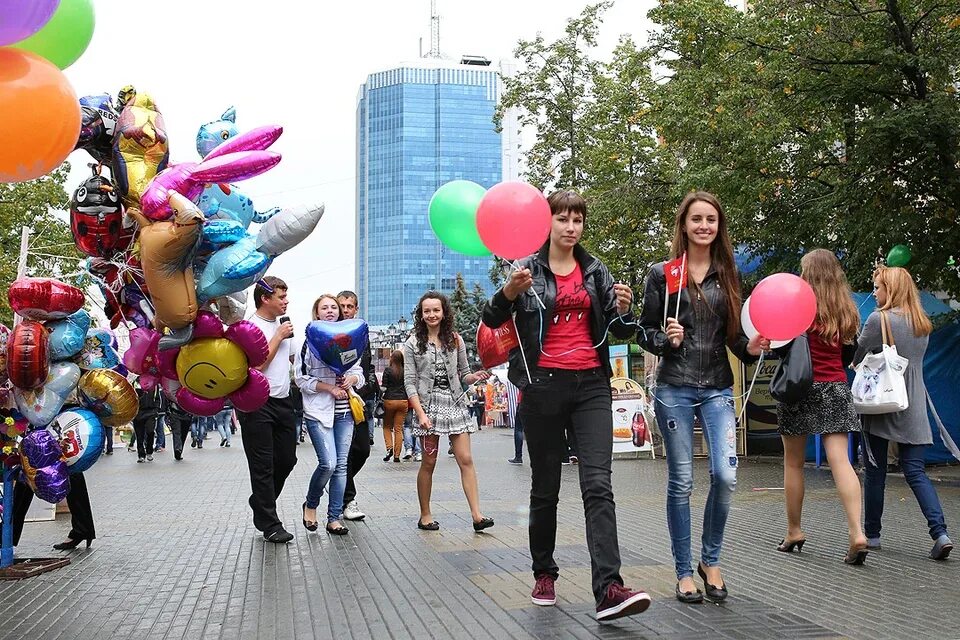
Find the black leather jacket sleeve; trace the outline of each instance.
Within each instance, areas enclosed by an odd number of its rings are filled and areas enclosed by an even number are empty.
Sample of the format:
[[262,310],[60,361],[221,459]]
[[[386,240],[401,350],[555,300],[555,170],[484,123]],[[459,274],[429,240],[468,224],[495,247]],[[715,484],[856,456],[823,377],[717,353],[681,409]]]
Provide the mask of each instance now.
[[662,356],[673,349],[668,340],[663,325],[666,285],[662,266],[654,265],[648,273],[645,283],[643,298],[643,305],[637,335],[638,341],[642,348],[655,355]]

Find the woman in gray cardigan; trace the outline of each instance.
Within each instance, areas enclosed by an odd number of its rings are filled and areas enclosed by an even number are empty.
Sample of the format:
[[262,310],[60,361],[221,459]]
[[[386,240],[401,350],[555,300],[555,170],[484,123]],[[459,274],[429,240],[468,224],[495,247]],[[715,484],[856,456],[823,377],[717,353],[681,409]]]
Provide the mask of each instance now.
[[862,416],[863,426],[873,458],[866,466],[864,489],[865,501],[865,533],[868,539],[868,548],[879,549],[884,497],[888,441],[898,443],[900,465],[928,523],[930,535],[935,542],[929,556],[936,560],[945,560],[954,546],[947,534],[943,511],[937,493],[925,472],[924,453],[932,442],[932,435],[927,413],[926,393],[923,380],[923,360],[932,326],[920,303],[918,291],[908,271],[899,267],[880,267],[874,274],[874,294],[879,308],[867,318],[853,363],[858,364],[866,354],[881,351],[883,343],[881,323],[886,319],[892,338],[899,354],[910,361],[904,373],[909,407],[901,412]]
[[413,435],[422,438],[423,455],[417,479],[420,514],[417,525],[421,530],[438,530],[440,525],[432,517],[430,501],[433,475],[436,465],[440,436],[449,436],[461,474],[461,480],[471,513],[474,531],[480,531],[494,525],[494,521],[484,516],[479,507],[478,483],[471,452],[469,434],[476,430],[477,424],[468,412],[465,388],[490,376],[486,370],[470,374],[464,342],[454,330],[454,317],[448,298],[437,291],[429,291],[421,297],[416,309],[413,335],[404,343],[404,382],[409,402],[418,419]]

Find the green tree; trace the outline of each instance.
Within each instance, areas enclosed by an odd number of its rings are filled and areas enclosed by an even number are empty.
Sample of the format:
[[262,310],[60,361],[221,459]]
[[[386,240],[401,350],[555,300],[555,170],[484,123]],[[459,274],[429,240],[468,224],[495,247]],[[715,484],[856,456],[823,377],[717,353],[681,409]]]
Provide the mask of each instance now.
[[476,332],[480,319],[480,311],[477,307],[475,293],[471,294],[467,289],[462,273],[457,273],[455,290],[450,297],[451,306],[455,316],[455,329],[460,335],[466,346],[469,362],[474,363],[476,356]]
[[960,21],[956,4],[929,0],[858,2],[832,0],[802,3],[774,0],[753,3],[745,15],[716,0],[662,0],[650,15],[661,27],[653,44],[671,75],[654,97],[658,129],[682,169],[676,193],[699,187],[716,192],[728,210],[736,238],[769,257],[765,270],[795,270],[802,251],[822,245],[840,254],[854,288],[866,288],[876,259],[898,243],[911,245],[915,258],[909,267],[924,287],[960,293],[959,272],[946,266],[960,246],[958,144],[960,140],[960,105],[957,98]]
[[588,48],[595,47],[603,13],[614,4],[609,0],[587,6],[578,17],[569,19],[562,38],[548,44],[540,33],[532,40],[521,40],[514,54],[524,68],[518,75],[504,78],[504,91],[494,117],[498,129],[506,109],[517,108],[521,126],[536,129],[536,140],[526,155],[527,166],[526,177],[533,184],[541,188],[554,184],[560,187],[574,187],[581,183],[584,171],[581,157],[587,146],[587,133],[582,122],[587,113],[591,99],[593,79],[597,71],[597,63],[588,54]]
[[[45,177],[27,182],[0,185],[0,281],[6,289],[16,278],[21,242],[21,229],[25,226],[32,230],[27,265],[27,276],[60,277],[76,270],[80,255],[74,245],[69,224],[55,215],[54,211],[67,209],[68,198],[64,185],[70,166],[66,163]],[[0,300],[0,322],[12,327],[13,316],[6,295],[1,295]]]

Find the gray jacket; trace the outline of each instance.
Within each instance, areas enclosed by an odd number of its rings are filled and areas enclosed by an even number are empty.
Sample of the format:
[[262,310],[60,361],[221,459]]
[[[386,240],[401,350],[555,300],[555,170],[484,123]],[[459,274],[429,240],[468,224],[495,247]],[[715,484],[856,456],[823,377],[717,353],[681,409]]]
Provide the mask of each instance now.
[[404,384],[408,399],[417,396],[424,400],[429,397],[434,385],[435,363],[438,357],[446,359],[446,369],[450,386],[456,397],[466,386],[464,381],[465,377],[471,373],[468,363],[465,345],[462,339],[457,335],[458,349],[450,351],[440,351],[432,343],[428,343],[425,353],[420,353],[417,339],[415,335],[411,335],[403,345],[404,363]]
[[[904,375],[909,404],[906,410],[894,413],[861,416],[864,432],[895,442],[914,445],[932,445],[932,434],[927,412],[927,404],[923,376],[923,361],[928,342],[928,336],[915,337],[910,321],[898,311],[886,311],[893,334],[893,340],[900,356],[907,358],[909,362]],[[855,365],[860,363],[867,353],[876,353],[882,350],[881,318],[879,311],[874,311],[867,319],[858,342],[858,348],[853,361]]]

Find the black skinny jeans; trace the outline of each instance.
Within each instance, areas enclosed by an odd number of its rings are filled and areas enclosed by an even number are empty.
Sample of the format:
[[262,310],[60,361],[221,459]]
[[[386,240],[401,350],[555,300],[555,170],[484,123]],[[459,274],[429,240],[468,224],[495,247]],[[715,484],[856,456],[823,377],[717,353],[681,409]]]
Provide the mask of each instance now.
[[152,455],[154,451],[154,444],[156,429],[156,424],[158,417],[154,415],[143,419],[134,419],[133,426],[136,436],[136,445],[139,458],[143,458],[147,455]]
[[355,499],[357,493],[355,481],[355,477],[362,468],[369,457],[371,452],[370,435],[368,420],[355,425],[347,462],[347,482],[343,502],[344,507]]
[[611,483],[612,435],[611,390],[606,374],[600,368],[582,371],[570,371],[555,369],[536,369],[533,373],[533,383],[525,388],[519,410],[527,443],[532,475],[530,506],[529,541],[534,575],[547,574],[557,577],[560,571],[554,559],[557,525],[557,509],[561,480],[561,464],[568,456],[565,432],[569,431],[576,437],[579,475],[585,515],[587,544],[591,559],[592,587],[597,604],[601,602],[609,585],[614,582],[622,584],[614,498]]

